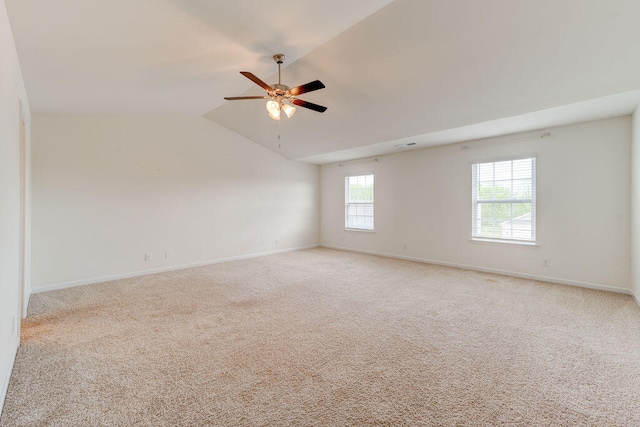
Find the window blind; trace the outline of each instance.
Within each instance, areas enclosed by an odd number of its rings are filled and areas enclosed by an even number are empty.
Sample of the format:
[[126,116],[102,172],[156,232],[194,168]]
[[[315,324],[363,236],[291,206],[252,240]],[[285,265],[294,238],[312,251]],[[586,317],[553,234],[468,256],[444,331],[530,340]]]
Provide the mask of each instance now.
[[472,197],[473,203],[472,238],[506,241],[536,242],[536,158],[528,158],[482,163],[476,163],[472,165]]
[[374,174],[369,175],[347,176],[345,179],[345,228],[350,229],[374,230]]

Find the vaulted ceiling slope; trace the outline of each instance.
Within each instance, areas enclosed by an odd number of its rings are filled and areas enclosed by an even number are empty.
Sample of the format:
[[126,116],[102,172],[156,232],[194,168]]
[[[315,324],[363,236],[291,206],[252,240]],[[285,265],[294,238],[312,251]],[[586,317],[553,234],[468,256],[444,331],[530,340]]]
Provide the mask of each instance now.
[[251,70],[265,77],[274,72],[273,54],[285,52],[288,64],[307,54],[392,0],[349,1],[339,0],[306,1],[292,0],[5,0],[31,105],[34,112],[95,113],[153,113],[158,112],[203,114],[225,103],[223,96],[246,90],[251,82],[238,75],[239,70]]
[[[582,0],[426,0],[301,2],[297,1],[114,0],[109,2],[80,0],[6,0],[30,98],[35,111],[73,111],[142,112],[162,110],[197,113],[291,159],[325,163],[390,152],[399,143],[416,142],[415,148],[632,113],[640,101],[640,57],[637,53],[637,42],[640,38],[640,2],[633,0],[586,1]],[[262,101],[223,102],[223,96],[258,95],[264,92],[237,71],[251,71],[269,84],[278,81],[272,54],[283,52],[287,57],[282,73],[283,83],[293,87],[319,78],[328,88],[303,95],[302,99],[329,107],[323,114],[300,108],[294,117],[280,120],[281,145],[278,149],[278,123],[269,118]]]

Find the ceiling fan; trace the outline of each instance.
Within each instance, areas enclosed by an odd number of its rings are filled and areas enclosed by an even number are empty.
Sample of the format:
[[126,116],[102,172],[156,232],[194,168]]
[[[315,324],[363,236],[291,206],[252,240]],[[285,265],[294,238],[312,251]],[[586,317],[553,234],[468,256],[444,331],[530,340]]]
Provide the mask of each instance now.
[[239,100],[262,99],[268,99],[266,107],[270,117],[275,120],[280,120],[281,112],[284,112],[289,119],[294,113],[296,109],[291,104],[301,107],[310,109],[321,113],[327,110],[327,107],[305,101],[297,98],[298,95],[325,88],[324,84],[318,80],[313,81],[303,85],[291,88],[285,85],[281,84],[281,65],[285,58],[284,54],[277,54],[272,57],[278,65],[278,83],[269,85],[251,73],[246,71],[241,71],[240,73],[267,91],[267,96],[261,96],[224,97],[225,100]]

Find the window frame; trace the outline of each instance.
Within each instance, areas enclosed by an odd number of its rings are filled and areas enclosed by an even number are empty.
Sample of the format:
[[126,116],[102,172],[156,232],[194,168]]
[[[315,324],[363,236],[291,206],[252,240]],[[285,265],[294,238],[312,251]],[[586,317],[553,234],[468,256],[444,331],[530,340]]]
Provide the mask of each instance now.
[[[526,155],[506,157],[474,161],[471,163],[472,185],[471,193],[472,197],[471,240],[477,242],[503,243],[519,245],[538,246],[537,213],[537,173],[538,159],[536,154],[528,154]],[[530,159],[533,161],[531,175],[531,198],[527,199],[512,198],[508,199],[496,199],[478,200],[478,177],[477,166],[483,164],[493,164],[502,162],[524,160]],[[531,203],[531,239],[504,238],[494,237],[483,237],[475,234],[481,229],[476,226],[478,219],[478,206],[484,204],[497,204],[495,203],[511,205],[521,203]],[[510,181],[514,182],[513,172],[512,168]],[[511,218],[512,221],[517,218]],[[494,184],[496,180],[494,177]]]
[[[376,190],[375,179],[375,172],[361,172],[359,173],[349,173],[344,175],[344,200],[345,204],[344,211],[344,230],[349,231],[371,232],[375,232],[375,194]],[[356,177],[366,177],[371,175],[373,178],[373,199],[371,203],[349,202],[350,193],[349,188],[349,179]],[[370,215],[372,224],[371,228],[349,226],[349,209],[350,205],[368,205],[371,204],[372,214]]]

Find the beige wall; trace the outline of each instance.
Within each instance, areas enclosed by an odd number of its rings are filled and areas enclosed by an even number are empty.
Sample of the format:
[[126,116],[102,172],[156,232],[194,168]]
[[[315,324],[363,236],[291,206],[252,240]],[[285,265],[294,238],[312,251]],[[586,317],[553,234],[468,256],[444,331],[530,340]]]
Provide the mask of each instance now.
[[[618,118],[550,129],[551,137],[540,138],[542,131],[405,152],[379,157],[377,162],[367,161],[325,165],[321,169],[321,241],[324,245],[528,276],[593,287],[626,291],[630,290],[630,165],[631,117]],[[471,242],[471,162],[529,155],[537,155],[537,234],[539,246],[534,247],[508,244]],[[375,232],[344,231],[344,176],[348,174],[375,172]],[[551,267],[543,267],[543,258],[551,261]]]
[[[154,271],[319,244],[319,166],[290,161],[203,118],[170,115],[129,116],[83,115],[33,115],[33,290],[38,291]],[[152,261],[145,261],[145,253],[152,253]]]
[[[20,292],[21,288],[20,269],[22,205],[21,175],[22,171],[20,125],[22,115],[26,125],[27,156],[28,153],[30,112],[15,46],[3,0],[0,3],[0,410],[3,404],[16,350],[19,343],[19,330],[21,313],[20,304]],[[27,193],[26,204],[27,210],[29,206]],[[25,228],[28,235],[28,222]]]
[[632,275],[631,288],[636,300],[640,305],[640,107],[638,107],[632,117],[632,139],[631,162],[632,162],[631,175],[631,251],[632,260],[631,261]]

